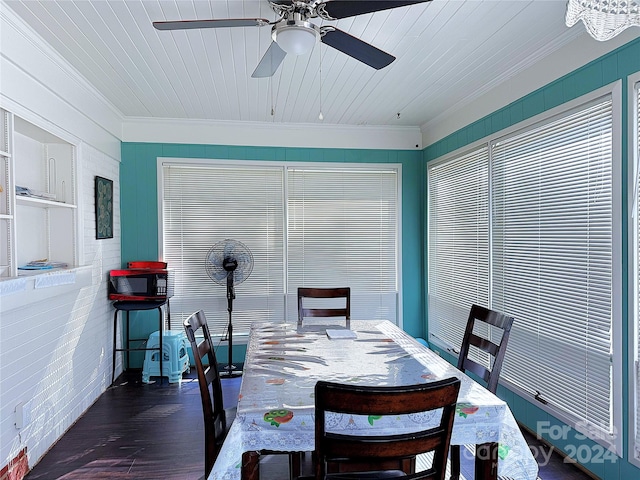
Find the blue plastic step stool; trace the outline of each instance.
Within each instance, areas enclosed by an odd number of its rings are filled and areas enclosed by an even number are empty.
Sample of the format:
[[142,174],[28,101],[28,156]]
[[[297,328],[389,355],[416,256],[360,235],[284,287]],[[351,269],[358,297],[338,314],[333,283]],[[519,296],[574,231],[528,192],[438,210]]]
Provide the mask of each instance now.
[[[190,371],[190,363],[187,348],[187,339],[184,331],[172,330],[165,330],[163,336],[163,376],[168,378],[169,383],[175,383],[180,381],[184,372]],[[150,377],[160,377],[159,350],[148,350],[146,353],[143,367],[142,378],[142,383],[150,383]],[[159,331],[151,333],[147,342],[147,348],[159,347]]]

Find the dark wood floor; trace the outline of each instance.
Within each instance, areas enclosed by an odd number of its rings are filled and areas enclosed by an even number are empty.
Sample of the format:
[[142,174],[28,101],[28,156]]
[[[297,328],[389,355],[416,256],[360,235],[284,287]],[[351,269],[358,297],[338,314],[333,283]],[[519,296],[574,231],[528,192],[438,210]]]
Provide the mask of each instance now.
[[[147,384],[140,383],[140,371],[122,375],[50,450],[27,476],[27,480],[92,480],[96,479],[197,480],[204,477],[204,456],[201,406],[197,381],[192,375],[186,375],[180,384]],[[542,480],[574,480],[591,478],[570,464],[564,463],[560,455],[554,454],[550,463],[541,466],[539,475]],[[286,456],[278,455],[265,460],[261,465],[263,480],[282,480],[288,478]],[[231,405],[237,400],[240,378],[222,380],[226,405]],[[462,471],[464,479],[473,479],[472,463],[463,458]],[[534,437],[527,435],[527,439],[534,449],[546,448],[545,453],[549,451],[549,447],[541,446]]]

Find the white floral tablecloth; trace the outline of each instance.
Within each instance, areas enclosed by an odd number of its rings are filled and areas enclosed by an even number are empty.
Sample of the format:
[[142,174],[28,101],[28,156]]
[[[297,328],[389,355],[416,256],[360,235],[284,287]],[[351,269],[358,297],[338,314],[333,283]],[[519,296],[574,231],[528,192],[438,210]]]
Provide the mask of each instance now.
[[[538,466],[506,403],[472,380],[436,354],[420,344],[389,321],[352,321],[350,326],[357,336],[352,339],[329,339],[325,329],[341,327],[313,326],[300,328],[291,324],[254,324],[251,329],[238,405],[238,413],[211,473],[209,480],[239,480],[242,452],[266,449],[280,451],[312,451],[314,447],[314,385],[319,380],[368,385],[397,385],[422,383],[455,376],[462,380],[451,443],[460,445],[498,442],[499,475],[524,480],[537,480]],[[336,431],[348,429],[354,434],[374,429],[378,432],[398,432],[402,430],[415,430],[415,424],[426,425],[439,419],[428,414],[383,417],[370,423],[368,419],[345,415],[335,415],[330,419],[331,429]]]

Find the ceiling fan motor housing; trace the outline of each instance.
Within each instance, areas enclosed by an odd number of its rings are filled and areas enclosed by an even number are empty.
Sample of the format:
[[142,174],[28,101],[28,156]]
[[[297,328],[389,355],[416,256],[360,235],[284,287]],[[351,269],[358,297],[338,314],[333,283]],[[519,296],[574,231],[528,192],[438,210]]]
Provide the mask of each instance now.
[[305,19],[301,13],[293,12],[288,18],[275,24],[272,29],[272,38],[286,53],[294,55],[301,55],[310,51],[318,41],[320,37],[320,30],[315,24]]

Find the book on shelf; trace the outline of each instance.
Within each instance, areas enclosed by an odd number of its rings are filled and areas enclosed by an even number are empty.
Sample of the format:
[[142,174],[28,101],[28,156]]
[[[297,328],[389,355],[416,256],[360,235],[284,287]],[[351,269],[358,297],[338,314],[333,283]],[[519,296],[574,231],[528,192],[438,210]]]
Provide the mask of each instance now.
[[57,198],[55,193],[50,193],[32,189],[27,187],[20,186],[16,186],[16,195],[37,198],[48,200],[53,200],[54,202]]
[[25,265],[17,267],[20,270],[47,270],[57,268],[67,268],[68,264],[64,262],[59,262],[44,260],[37,260],[29,262]]

